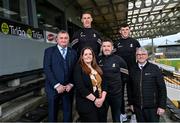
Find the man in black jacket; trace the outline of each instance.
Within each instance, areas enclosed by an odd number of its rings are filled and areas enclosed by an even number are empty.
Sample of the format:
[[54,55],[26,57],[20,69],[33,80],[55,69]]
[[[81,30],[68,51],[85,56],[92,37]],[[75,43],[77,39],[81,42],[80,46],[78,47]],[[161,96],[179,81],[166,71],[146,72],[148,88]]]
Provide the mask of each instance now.
[[122,97],[123,99],[122,90],[122,83],[123,81],[127,81],[128,77],[128,72],[126,63],[121,57],[114,54],[113,53],[113,43],[110,39],[106,39],[102,41],[102,45],[101,47],[103,54],[99,59],[99,64],[103,71],[103,77],[107,84],[107,94],[105,102],[102,108],[102,113],[104,120],[102,118],[102,121],[106,122],[107,120],[107,114],[109,106],[111,107],[111,110],[113,122],[120,122],[121,107]]
[[[141,46],[140,45],[139,42],[135,39],[130,37],[130,28],[128,24],[124,23],[122,24],[121,25],[121,26],[119,30],[120,38],[120,39],[116,41],[114,47],[115,45],[115,50],[116,50],[115,54],[122,57],[125,61],[127,64],[129,70],[135,63],[136,65],[136,59],[135,57],[136,49]],[[124,122],[125,121],[127,120],[127,116],[125,112],[125,104],[124,97],[122,101],[121,114],[122,112],[121,117],[121,118]],[[123,94],[124,96],[124,91],[126,83],[123,83]]]
[[100,35],[96,30],[92,28],[92,20],[93,22],[92,14],[90,12],[86,11],[84,12],[83,13],[81,19],[82,25],[83,23],[83,28],[74,33],[73,35],[71,44],[72,48],[76,50],[79,57],[81,50],[85,47],[91,47],[93,50],[96,56],[97,57],[100,51],[101,41]]
[[159,122],[159,116],[163,114],[165,112],[167,95],[166,88],[164,81],[163,76],[159,68],[155,65],[149,62],[148,61],[148,55],[147,51],[143,48],[138,48],[136,52],[136,58],[138,63],[131,68],[130,73],[130,80],[128,84],[128,98],[131,109],[135,112],[136,116],[138,122]]

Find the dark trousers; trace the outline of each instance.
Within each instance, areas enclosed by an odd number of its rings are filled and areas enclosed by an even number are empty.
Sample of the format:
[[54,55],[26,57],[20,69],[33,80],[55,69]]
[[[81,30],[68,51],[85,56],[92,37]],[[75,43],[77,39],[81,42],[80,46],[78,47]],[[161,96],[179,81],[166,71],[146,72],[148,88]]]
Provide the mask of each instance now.
[[123,96],[119,96],[119,95],[117,96],[107,96],[105,101],[103,105],[100,109],[100,114],[99,112],[100,116],[100,121],[103,122],[107,122],[107,117],[109,106],[111,107],[111,111],[113,122],[120,122],[121,107],[122,97]]
[[51,122],[57,122],[58,112],[60,108],[60,101],[62,101],[63,118],[63,122],[72,122],[72,101],[73,99],[72,94],[66,93],[62,93],[64,94],[60,94],[53,96],[54,95],[49,95],[48,98],[48,121]]
[[157,108],[145,108],[141,109],[137,107],[134,107],[134,111],[136,115],[136,118],[138,122],[159,122],[159,115],[157,113]]
[[80,117],[80,122],[99,122],[99,118],[97,108],[96,108],[90,112],[84,113],[82,113],[78,112],[78,113]]
[[125,114],[125,102],[124,95],[125,87],[125,83],[123,81],[122,86],[122,99],[121,110],[121,114]]

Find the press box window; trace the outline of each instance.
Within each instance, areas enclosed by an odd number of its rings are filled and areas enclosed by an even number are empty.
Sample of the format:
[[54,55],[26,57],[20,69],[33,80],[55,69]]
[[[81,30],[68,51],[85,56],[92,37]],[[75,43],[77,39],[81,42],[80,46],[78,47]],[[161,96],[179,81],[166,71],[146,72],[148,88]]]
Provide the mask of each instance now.
[[24,24],[28,24],[28,18],[27,5],[26,0],[0,0],[0,17],[1,17],[12,20],[23,23]]
[[53,32],[55,32],[55,33],[59,31],[60,30],[65,29],[65,16],[63,11],[62,11],[58,8],[53,5],[49,2],[44,0],[36,0],[37,15],[38,21],[38,25],[40,29],[41,27],[41,29]]

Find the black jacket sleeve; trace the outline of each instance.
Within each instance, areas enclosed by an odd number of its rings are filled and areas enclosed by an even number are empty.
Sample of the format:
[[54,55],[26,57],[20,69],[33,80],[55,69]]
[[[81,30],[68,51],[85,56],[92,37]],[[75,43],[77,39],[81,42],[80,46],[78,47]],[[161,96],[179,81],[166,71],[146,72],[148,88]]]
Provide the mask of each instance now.
[[107,93],[107,85],[106,81],[103,76],[102,74],[101,78],[102,76],[102,91],[106,91]]
[[127,65],[127,64],[120,56],[120,71],[122,76],[122,80],[124,83],[128,83],[127,82],[129,79],[129,73]]
[[79,31],[78,31],[74,33],[72,39],[71,43],[71,47],[76,51],[78,51],[79,43]]
[[50,84],[54,89],[54,86],[58,83],[59,83],[55,76],[54,77],[54,73],[52,69],[52,60],[53,48],[49,48],[45,50],[44,55],[44,59],[43,66],[44,72],[46,76],[46,78],[50,83]]
[[71,48],[72,52],[73,58],[71,62],[73,63],[71,63],[72,65],[72,69],[71,74],[69,79],[71,84],[74,84],[74,78],[73,75],[74,77],[73,72],[75,67],[74,66],[76,65],[77,61],[77,55],[76,51],[75,51],[72,49]]
[[159,68],[157,67],[156,66],[157,71],[156,69],[157,73],[156,79],[158,92],[159,94],[158,93],[159,97],[158,99],[159,99],[158,103],[159,101],[159,107],[163,108],[164,110],[166,107],[167,93],[165,84],[163,76]]
[[76,66],[74,70],[74,80],[76,89],[81,96],[84,97],[88,96],[91,92],[85,85],[85,81],[83,79],[83,75],[86,73],[83,73],[81,66],[78,64],[76,64]]
[[127,93],[128,101],[128,105],[133,105],[133,95],[132,97],[133,93],[132,95],[133,91],[132,82],[132,76],[133,76],[132,72],[133,74],[132,69],[130,69],[129,72],[129,81],[127,81]]

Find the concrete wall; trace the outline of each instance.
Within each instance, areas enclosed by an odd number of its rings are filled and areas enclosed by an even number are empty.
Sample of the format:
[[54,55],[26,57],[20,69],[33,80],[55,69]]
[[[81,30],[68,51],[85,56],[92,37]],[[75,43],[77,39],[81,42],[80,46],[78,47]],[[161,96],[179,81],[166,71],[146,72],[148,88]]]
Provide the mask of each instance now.
[[17,36],[7,35],[0,33],[0,75],[10,74],[20,72],[27,71],[35,69],[42,68],[43,66],[43,61],[44,49],[52,45],[53,44],[48,44],[44,42],[40,42],[35,40],[32,40],[25,38]]

